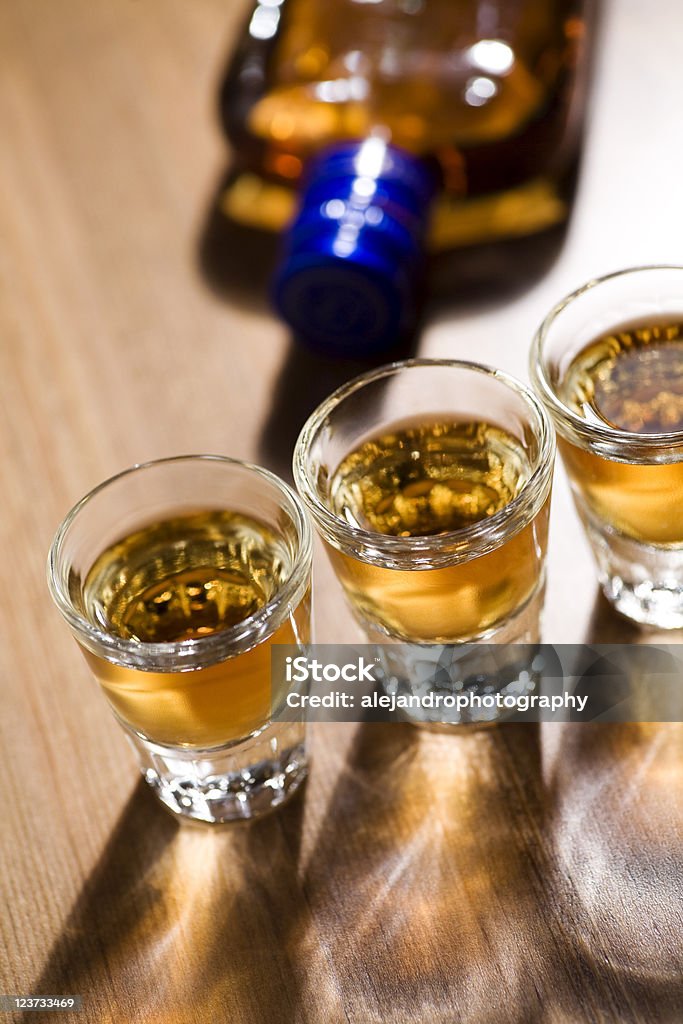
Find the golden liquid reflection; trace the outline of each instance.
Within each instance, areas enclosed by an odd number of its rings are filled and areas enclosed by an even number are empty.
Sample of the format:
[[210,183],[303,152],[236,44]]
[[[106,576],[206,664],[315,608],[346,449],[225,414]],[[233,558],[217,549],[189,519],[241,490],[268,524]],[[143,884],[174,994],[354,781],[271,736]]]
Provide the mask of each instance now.
[[[510,1012],[505,1021],[531,1021],[533,1007],[525,988],[529,965],[520,937],[537,914],[530,877],[539,870],[534,838],[545,814],[534,781],[539,777],[537,728],[532,726],[438,734],[394,724],[362,726],[326,812],[327,828],[321,829],[317,845],[303,866],[303,882],[314,915],[326,938],[330,966],[343,992],[345,977],[354,977],[354,1005],[374,1008],[367,1018],[391,1024],[408,1020],[452,1024],[457,1006],[463,1020],[492,1021],[492,984],[505,989]],[[509,827],[510,808],[520,801],[515,763],[524,764],[525,798],[533,809],[533,826],[520,822],[513,840]],[[335,821],[344,821],[344,839],[332,828]]]

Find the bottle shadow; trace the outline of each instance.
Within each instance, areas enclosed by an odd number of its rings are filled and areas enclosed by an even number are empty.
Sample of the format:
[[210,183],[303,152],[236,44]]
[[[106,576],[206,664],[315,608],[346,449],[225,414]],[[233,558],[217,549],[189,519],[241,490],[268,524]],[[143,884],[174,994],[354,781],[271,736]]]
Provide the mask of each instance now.
[[237,223],[224,209],[224,198],[235,178],[235,172],[230,170],[221,177],[210,201],[197,244],[197,259],[202,278],[214,295],[244,310],[263,312],[269,308],[269,282],[275,269],[281,240],[278,234]]
[[567,221],[532,235],[465,247],[436,255],[431,261],[430,290],[425,310],[425,322],[439,321],[467,313],[484,312],[513,301],[535,286],[552,268],[560,257],[568,233],[576,191],[578,171],[575,169],[567,183],[565,201],[569,210]]
[[[116,1024],[138,1019],[166,1024],[182,1024],[191,1019],[231,1019],[249,1008],[254,1020],[295,1020],[299,999],[292,944],[298,940],[302,908],[296,877],[303,805],[298,795],[277,813],[245,826],[237,824],[216,829],[181,827],[155,802],[142,779],[134,790],[99,859],[70,912],[40,974],[31,987],[35,993],[82,993],[85,1019]],[[122,1003],[111,1004],[111,988]],[[32,1011],[25,1019],[36,1024],[36,1014]]]
[[[361,359],[341,359],[326,356],[310,351],[292,339],[287,349],[272,394],[266,419],[262,427],[258,442],[258,455],[261,462],[285,479],[291,479],[293,453],[298,436],[309,415],[336,389],[355,377],[368,372],[387,363],[387,354]],[[414,340],[408,340],[391,354],[393,359],[406,359],[415,354]]]

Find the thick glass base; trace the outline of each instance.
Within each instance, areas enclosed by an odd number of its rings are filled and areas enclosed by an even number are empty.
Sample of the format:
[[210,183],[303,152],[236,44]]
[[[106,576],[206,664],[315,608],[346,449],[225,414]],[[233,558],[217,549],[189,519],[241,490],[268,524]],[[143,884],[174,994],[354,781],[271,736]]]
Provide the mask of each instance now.
[[513,713],[497,706],[477,705],[475,700],[469,708],[447,707],[436,702],[434,708],[429,707],[428,695],[449,697],[468,694],[483,697],[499,694],[503,696],[518,696],[534,693],[540,682],[540,663],[537,659],[544,588],[542,583],[524,606],[503,622],[481,634],[458,644],[413,644],[395,640],[365,625],[369,640],[382,645],[377,647],[380,680],[385,691],[390,695],[420,698],[420,708],[402,710],[402,717],[415,724],[437,726],[490,724],[510,717]]
[[639,624],[660,629],[683,629],[683,547],[667,547],[647,544],[626,536],[610,526],[599,522],[583,509],[582,516],[597,564],[600,584],[607,599],[619,613]]
[[162,803],[182,819],[213,824],[247,820],[264,814],[284,803],[304,781],[307,771],[303,724],[297,723],[271,723],[255,736],[223,748],[204,750],[174,748],[154,744],[134,734],[128,734],[137,755],[142,773]]

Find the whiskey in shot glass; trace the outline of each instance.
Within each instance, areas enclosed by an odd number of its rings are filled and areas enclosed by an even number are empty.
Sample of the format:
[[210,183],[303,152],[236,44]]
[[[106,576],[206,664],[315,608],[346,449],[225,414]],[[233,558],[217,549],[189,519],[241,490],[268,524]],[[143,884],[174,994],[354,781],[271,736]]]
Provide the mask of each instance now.
[[531,370],[536,388],[556,425],[560,452],[571,483],[575,503],[593,550],[603,591],[617,610],[635,622],[660,628],[683,628],[683,343],[683,268],[647,267],[620,272],[592,282],[560,303],[543,322],[533,345]]
[[48,563],[51,592],[113,710],[135,748],[143,774],[164,804],[178,815],[210,823],[249,818],[283,802],[306,776],[306,757],[302,724],[273,721],[274,714],[286,696],[286,682],[271,679],[271,645],[281,643],[304,646],[310,641],[310,528],[297,498],[287,486],[265,470],[222,457],[202,456],[170,459],[135,467],[98,487],[74,508],[57,532]]
[[[525,387],[504,373],[471,363],[442,360],[413,360],[381,368],[342,387],[315,411],[303,429],[294,454],[296,484],[318,528],[355,617],[370,642],[380,645],[386,687],[410,694],[443,684],[448,689],[506,689],[517,692],[533,684],[526,662],[529,645],[537,644],[545,576],[545,556],[554,446],[553,430],[540,404]],[[490,647],[473,650],[470,645],[501,645],[493,655]]]

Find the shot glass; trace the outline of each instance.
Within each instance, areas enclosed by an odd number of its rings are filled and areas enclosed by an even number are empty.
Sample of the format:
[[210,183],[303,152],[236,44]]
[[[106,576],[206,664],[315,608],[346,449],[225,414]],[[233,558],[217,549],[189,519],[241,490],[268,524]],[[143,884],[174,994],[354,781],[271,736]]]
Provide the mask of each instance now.
[[[544,590],[548,519],[555,445],[553,427],[539,402],[529,389],[502,371],[463,361],[417,359],[389,365],[357,378],[334,393],[312,414],[300,434],[294,454],[295,483],[320,533],[354,615],[370,643],[376,644],[385,690],[420,697],[431,690],[518,693],[534,688],[529,653],[537,643]],[[454,712],[448,723],[499,717],[488,711],[463,717]],[[415,721],[432,721],[429,712],[410,715]]]
[[683,627],[683,295],[683,267],[653,266],[621,271],[593,281],[564,299],[550,312],[537,333],[531,353],[532,383],[555,423],[560,451],[571,484],[574,501],[594,554],[600,585],[611,604],[631,621],[662,629]]
[[72,509],[58,529],[48,558],[48,581],[52,597],[78,643],[107,700],[135,750],[142,773],[164,805],[181,818],[213,823],[250,818],[281,804],[305,779],[307,767],[303,724],[277,722],[277,711],[286,697],[286,680],[271,679],[271,644],[283,643],[306,646],[310,639],[311,529],[298,497],[286,484],[264,469],[224,457],[204,455],[171,458],[136,466],[97,486]]

